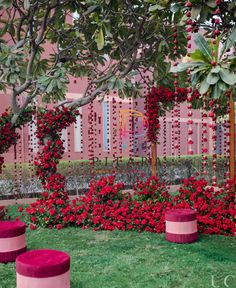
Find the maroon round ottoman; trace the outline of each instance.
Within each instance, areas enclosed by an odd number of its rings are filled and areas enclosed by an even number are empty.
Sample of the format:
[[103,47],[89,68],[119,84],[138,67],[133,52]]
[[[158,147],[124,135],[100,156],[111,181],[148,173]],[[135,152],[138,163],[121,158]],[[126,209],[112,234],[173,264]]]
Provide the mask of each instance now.
[[0,263],[14,262],[17,256],[26,251],[26,240],[25,235],[26,227],[25,223],[18,221],[0,221]]
[[198,238],[197,227],[196,212],[190,209],[171,209],[173,210],[168,210],[165,215],[166,221],[166,240],[170,242],[181,243],[190,243],[196,241]]
[[44,250],[34,250],[24,253],[17,257],[16,262],[16,276],[17,288],[70,288],[70,257],[67,253],[55,250],[42,249]]

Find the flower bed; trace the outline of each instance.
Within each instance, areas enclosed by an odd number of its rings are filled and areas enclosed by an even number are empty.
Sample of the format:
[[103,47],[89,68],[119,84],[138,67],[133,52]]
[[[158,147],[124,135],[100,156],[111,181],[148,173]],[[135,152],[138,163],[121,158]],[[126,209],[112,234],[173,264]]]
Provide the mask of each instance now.
[[[31,229],[36,229],[37,225],[45,227],[61,229],[63,227],[74,225],[80,226],[84,229],[89,228],[96,230],[134,230],[140,232],[144,231],[162,233],[165,231],[165,213],[166,209],[177,208],[191,208],[197,210],[198,227],[199,231],[206,234],[215,234],[232,235],[236,233],[235,222],[234,218],[236,214],[234,207],[234,198],[233,187],[234,183],[229,183],[216,191],[214,187],[208,187],[207,181],[192,178],[184,180],[179,190],[175,196],[171,196],[168,192],[165,185],[156,178],[152,177],[145,182],[140,181],[134,186],[135,194],[122,193],[123,183],[115,183],[114,177],[110,176],[90,183],[90,190],[86,195],[70,202],[67,197],[61,198],[61,194],[56,192],[51,194],[43,193],[42,198],[28,207],[26,211],[31,223]],[[21,208],[19,212],[23,212]]]

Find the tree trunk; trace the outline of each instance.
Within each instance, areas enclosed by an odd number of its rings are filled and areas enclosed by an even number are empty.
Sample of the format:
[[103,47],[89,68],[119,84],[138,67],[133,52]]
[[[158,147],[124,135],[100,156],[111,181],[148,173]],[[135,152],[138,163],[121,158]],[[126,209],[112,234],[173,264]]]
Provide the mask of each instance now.
[[157,145],[154,141],[151,145],[151,160],[152,172],[152,176],[157,176]]
[[230,98],[230,111],[229,115],[230,125],[230,148],[229,146],[230,154],[230,178],[232,181],[235,177],[235,114],[234,101],[233,96],[231,91]]

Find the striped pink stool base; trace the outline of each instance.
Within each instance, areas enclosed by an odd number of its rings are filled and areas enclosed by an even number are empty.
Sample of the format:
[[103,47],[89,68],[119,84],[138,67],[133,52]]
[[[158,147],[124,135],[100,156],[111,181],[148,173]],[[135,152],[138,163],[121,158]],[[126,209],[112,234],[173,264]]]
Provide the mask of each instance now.
[[25,233],[26,227],[25,223],[18,221],[0,221],[0,263],[14,262],[17,256],[26,251],[26,240]]
[[16,262],[16,276],[17,288],[70,288],[70,256],[62,251],[44,249],[42,250],[34,250],[24,253],[17,257]]
[[69,288],[70,286],[70,273],[69,271],[65,273],[58,276],[49,277],[43,278],[34,278],[26,276],[23,276],[17,273],[16,275],[17,279],[17,288]]
[[196,216],[196,212],[190,209],[174,209],[166,212],[165,216],[166,218],[166,240],[170,242],[181,243],[188,243],[195,242],[198,238],[197,223]]

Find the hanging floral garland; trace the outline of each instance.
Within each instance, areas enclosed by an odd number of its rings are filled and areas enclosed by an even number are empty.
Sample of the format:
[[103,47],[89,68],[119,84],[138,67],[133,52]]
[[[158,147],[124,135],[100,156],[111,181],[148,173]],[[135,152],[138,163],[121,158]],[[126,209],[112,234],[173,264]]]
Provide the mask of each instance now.
[[[187,97],[187,90],[183,88],[177,87],[175,92],[172,91],[164,87],[161,86],[157,87],[153,87],[146,96],[145,115],[147,119],[146,124],[147,134],[147,138],[149,142],[154,143],[158,143],[158,136],[160,128],[159,117],[165,115],[165,112],[173,109],[173,104],[176,99],[178,104],[186,101]],[[192,99],[198,99],[199,95],[198,91],[195,90],[192,94]]]

